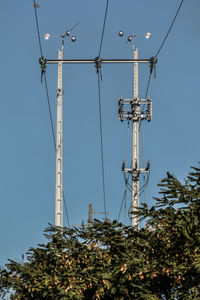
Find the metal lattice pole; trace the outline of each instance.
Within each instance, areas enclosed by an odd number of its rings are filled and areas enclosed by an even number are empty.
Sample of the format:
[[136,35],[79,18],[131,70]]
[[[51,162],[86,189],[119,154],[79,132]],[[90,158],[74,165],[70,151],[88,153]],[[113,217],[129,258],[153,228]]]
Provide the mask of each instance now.
[[[137,207],[139,207],[139,120],[138,116],[140,115],[140,105],[138,105],[138,62],[134,63],[134,69],[133,90],[133,96],[132,109],[135,113],[136,117],[133,117],[132,124],[132,193],[131,210],[132,216],[131,221],[131,225],[135,227],[139,228],[138,220],[134,217],[133,213],[134,213]],[[138,51],[137,48],[134,52],[134,59],[138,59]]]
[[[62,62],[58,62],[58,72],[57,93],[57,121],[56,142],[56,182],[55,209],[55,226],[63,227],[63,132],[62,111],[62,100],[63,96],[62,77]],[[61,60],[63,59],[63,48],[62,46],[62,50],[58,50],[58,59]]]

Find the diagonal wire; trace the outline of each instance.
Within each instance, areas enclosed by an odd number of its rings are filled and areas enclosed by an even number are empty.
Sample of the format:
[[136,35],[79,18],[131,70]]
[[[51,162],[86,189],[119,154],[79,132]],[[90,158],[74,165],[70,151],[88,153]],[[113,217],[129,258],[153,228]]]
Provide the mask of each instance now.
[[73,26],[71,27],[69,31],[71,31],[81,23],[79,22],[78,22]]
[[98,95],[99,113],[99,123],[100,133],[101,151],[101,157],[102,175],[103,193],[104,206],[104,210],[105,218],[106,220],[106,202],[105,189],[105,185],[104,168],[104,163],[103,146],[103,141],[102,124],[102,119],[101,102],[101,88],[100,83],[101,79],[100,76],[100,72],[97,73],[98,79]]
[[63,190],[63,195],[64,205],[66,216],[69,229],[70,227],[69,217],[68,212],[66,202],[64,191]]
[[49,115],[51,127],[52,134],[53,140],[55,150],[56,152],[56,144],[55,133],[53,123],[52,113],[50,101],[48,88],[46,76],[46,73],[44,73],[44,77],[45,85],[47,100],[48,105]]
[[[143,121],[141,121],[141,136],[142,150],[143,167],[144,169],[145,167],[144,152],[144,141],[143,126]],[[144,188],[144,203],[146,200],[146,188]],[[144,187],[146,182],[145,179],[145,173],[144,172],[143,177]]]
[[[165,43],[174,24],[178,15],[183,4],[184,0],[181,0],[180,4],[173,19],[171,24],[161,44],[158,50],[156,55],[154,56],[156,57],[158,56]],[[148,94],[150,84],[152,72],[150,70],[150,72],[149,76],[146,90],[145,97],[146,98]]]
[[145,100],[147,97],[148,93],[151,80],[152,72],[149,72],[148,83],[147,81],[147,86],[145,94]]
[[[56,142],[54,128],[53,123],[52,112],[50,103],[50,99],[49,94],[47,82],[46,74],[44,71],[44,75],[45,87],[46,92],[48,107],[49,115],[51,126],[51,128],[53,140],[55,150],[56,152]],[[37,31],[39,45],[41,57],[43,57],[42,45],[41,42],[39,26],[38,18],[37,13],[37,7],[38,7],[35,1],[35,0],[34,1],[34,8],[35,16]],[[65,211],[68,223],[69,228],[70,227],[69,223],[69,219],[67,209],[64,193],[62,190],[63,194],[63,196]]]
[[119,221],[119,220],[121,213],[123,205],[124,204],[127,193],[127,179],[125,185],[126,185],[125,188],[124,193],[122,199],[120,208],[117,220]]
[[40,35],[39,26],[37,12],[37,5],[35,1],[35,0],[34,1],[34,7],[35,17],[37,30],[39,45],[40,49],[41,57],[43,57],[43,53],[42,48]]
[[[125,178],[125,188],[124,193],[122,199],[120,208],[117,220],[119,221],[119,220],[121,213],[123,205],[124,203],[124,225],[126,222],[126,208],[127,194],[127,190],[128,186],[126,185],[128,185],[129,175],[128,178]],[[127,131],[127,135],[126,152],[126,165],[128,164],[129,152],[129,133],[130,125],[128,120]],[[130,173],[129,174],[130,176]]]
[[174,24],[176,19],[183,4],[184,0],[181,0],[180,4],[178,8],[171,24],[168,30],[166,35],[165,36],[163,41],[160,47],[157,52],[156,57],[158,56],[163,46],[166,41],[171,30]]
[[102,47],[103,41],[105,29],[106,22],[108,9],[109,0],[107,0],[106,5],[104,19],[101,38],[100,44],[98,57],[99,56],[100,58]]
[[[56,142],[54,130],[52,115],[52,112],[50,102],[48,87],[47,83],[46,74],[44,71],[45,86],[47,99],[49,114],[49,115],[51,126],[52,135],[55,149],[56,151]],[[39,26],[38,18],[37,13],[37,5],[35,1],[35,0],[34,1],[34,8],[35,16],[37,31],[38,39],[40,50],[41,57],[43,57],[42,45],[41,42]]]

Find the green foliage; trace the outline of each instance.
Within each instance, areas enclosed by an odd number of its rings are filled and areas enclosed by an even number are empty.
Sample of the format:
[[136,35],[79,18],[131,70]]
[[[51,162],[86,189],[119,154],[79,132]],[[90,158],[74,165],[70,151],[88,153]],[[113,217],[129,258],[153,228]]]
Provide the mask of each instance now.
[[0,270],[0,294],[2,298],[11,288],[13,292],[11,299],[104,299],[127,300],[131,299],[144,300],[181,300],[200,299],[200,169],[194,167],[183,185],[175,177],[168,173],[166,178],[160,183],[160,198],[156,198],[156,205],[149,209],[144,203],[136,215],[142,219],[146,219],[146,226],[138,231],[115,221],[111,222],[101,222],[95,219],[92,226],[72,229],[64,228],[62,232],[57,228],[51,226],[44,232],[48,241],[47,244],[41,244],[36,248],[31,248],[27,254],[27,261],[20,263],[10,260],[6,267]]

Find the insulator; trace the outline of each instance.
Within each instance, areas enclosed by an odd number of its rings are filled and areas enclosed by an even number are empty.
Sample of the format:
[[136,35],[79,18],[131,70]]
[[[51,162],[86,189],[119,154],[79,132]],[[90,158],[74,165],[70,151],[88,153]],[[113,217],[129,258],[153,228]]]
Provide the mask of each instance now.
[[120,116],[123,112],[123,101],[122,103],[123,99],[124,98],[120,98],[118,102],[118,112]]
[[125,161],[123,161],[122,164],[122,172],[124,172],[125,166]]
[[152,120],[152,99],[150,98],[147,99],[148,105],[147,103],[148,115],[148,121]]
[[125,34],[124,33],[123,31],[119,31],[118,35],[120,36],[118,37],[121,37]]
[[74,42],[76,41],[76,37],[74,36],[72,36],[71,41]]
[[148,31],[145,35],[145,38],[148,39],[151,37],[151,33],[149,32]]
[[51,39],[50,38],[50,34],[48,33],[44,35],[44,39],[47,40]]
[[131,40],[137,35],[134,34],[132,34],[128,36],[127,41],[129,42],[133,41]]
[[146,167],[146,169],[144,170],[149,171],[150,169],[150,161],[148,159]]
[[129,41],[127,42],[131,42],[133,37],[131,36],[129,36],[127,40]]
[[71,34],[70,30],[67,30],[65,34],[66,36],[70,36],[70,32]]

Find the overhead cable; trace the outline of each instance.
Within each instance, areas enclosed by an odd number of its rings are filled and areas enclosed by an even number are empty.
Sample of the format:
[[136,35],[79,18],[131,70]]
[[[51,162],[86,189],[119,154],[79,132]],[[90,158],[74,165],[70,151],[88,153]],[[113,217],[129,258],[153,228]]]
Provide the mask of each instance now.
[[147,86],[145,94],[145,100],[147,97],[148,93],[151,80],[152,73],[150,72],[149,71],[148,83],[147,81]]
[[70,227],[70,225],[68,212],[66,202],[64,191],[63,190],[63,194],[64,206],[66,215],[68,226],[69,229]]
[[[54,128],[53,123],[52,112],[50,102],[48,87],[47,83],[46,72],[43,73],[44,77],[45,87],[47,100],[48,106],[49,115],[51,127],[51,129],[53,140],[55,150],[56,152],[56,142]],[[40,50],[41,58],[43,58],[43,54],[41,41],[40,34],[38,18],[37,13],[37,9],[39,6],[40,5],[36,4],[35,0],[34,1],[34,8],[36,24],[37,29],[37,33],[39,45]],[[67,208],[64,193],[62,190],[64,203],[65,209],[66,217],[67,219],[68,225],[70,228],[69,218],[67,210]],[[77,27],[77,24],[76,25]]]
[[[139,121],[141,122],[141,136],[142,150],[142,154],[143,168],[145,168],[145,164],[144,153],[144,141],[143,126],[143,120]],[[145,196],[146,198],[146,194],[145,192],[146,188],[144,188],[144,202],[146,201]],[[143,175],[144,187],[145,185],[145,172]]]
[[127,186],[126,184],[126,188],[125,188],[121,203],[119,212],[117,220],[119,221],[120,216],[122,211],[123,205],[124,204],[127,193]]
[[100,43],[99,52],[98,56],[100,57],[102,48],[103,41],[105,29],[106,22],[108,9],[109,0],[107,0],[106,3],[106,5],[105,12],[103,25],[101,38]]
[[42,48],[40,35],[39,26],[37,12],[37,7],[40,7],[36,4],[35,0],[34,1],[34,8],[35,16],[37,31],[38,38],[39,44],[40,49],[41,57],[43,57],[43,53]]
[[180,4],[178,8],[171,24],[168,30],[166,35],[165,36],[163,41],[160,47],[157,52],[156,57],[158,56],[163,46],[166,41],[171,30],[175,22],[178,15],[183,4],[184,0],[181,0]]
[[[130,174],[129,172],[128,179],[126,177],[125,182],[125,188],[121,203],[119,212],[117,220],[119,221],[119,220],[121,213],[123,205],[124,203],[124,225],[126,222],[126,208],[127,194],[128,182]],[[126,152],[126,164],[128,164],[129,152],[129,133],[130,125],[128,120],[127,129],[127,135]]]
[[100,72],[97,72],[98,84],[98,95],[99,113],[99,121],[100,135],[101,153],[101,158],[102,174],[102,178],[103,194],[104,208],[105,220],[106,218],[106,201],[105,188],[105,184],[104,167],[104,163],[103,146],[103,140],[102,123],[102,117],[101,100],[101,85],[100,87],[101,81],[101,77]]
[[[45,72],[43,73],[45,81],[45,86],[47,99],[49,115],[51,127],[52,134],[54,146],[56,151],[56,142],[54,130],[52,115],[52,112],[50,102],[48,87],[47,83],[46,74]],[[39,26],[38,18],[37,13],[37,9],[38,5],[36,4],[35,0],[34,1],[34,8],[36,24],[37,29],[37,33],[39,45],[41,57],[43,57],[42,45],[41,42]]]
[[[178,15],[183,4],[184,0],[181,0],[180,4],[173,19],[171,24],[161,44],[155,56],[155,58],[157,58],[167,39],[169,35],[170,31],[171,31],[174,24]],[[149,89],[152,73],[152,71],[151,69],[149,75],[148,79],[147,86],[145,94],[145,98],[147,97]]]
[[51,127],[52,134],[53,140],[55,150],[56,152],[56,142],[54,128],[53,123],[52,112],[50,102],[48,87],[47,83],[46,74],[47,73],[44,73],[44,77],[45,85],[47,100],[48,106],[49,115]]

